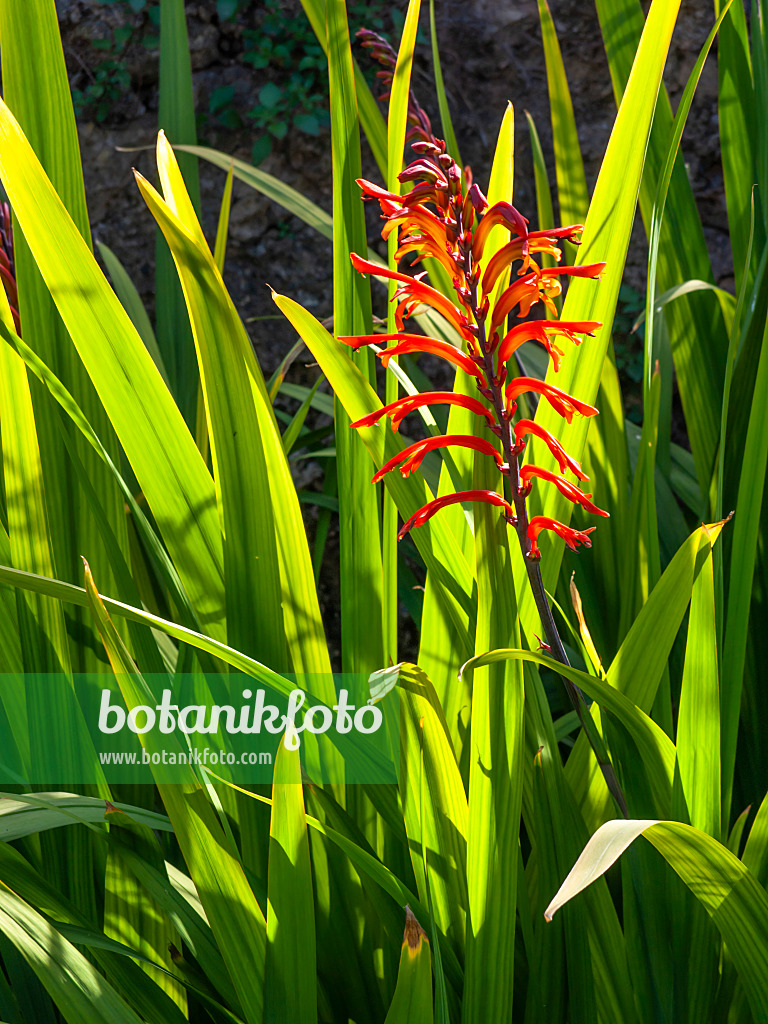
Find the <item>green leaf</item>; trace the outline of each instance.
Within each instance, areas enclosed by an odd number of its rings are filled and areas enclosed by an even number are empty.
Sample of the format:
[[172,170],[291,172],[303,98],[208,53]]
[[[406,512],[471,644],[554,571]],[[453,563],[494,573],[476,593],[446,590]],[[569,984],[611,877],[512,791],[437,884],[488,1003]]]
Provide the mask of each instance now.
[[[354,83],[359,117],[381,175],[386,177],[387,161],[387,131],[385,123],[369,87],[356,61],[353,61]],[[324,52],[328,53],[328,40],[324,0],[302,0],[302,5],[318,40]]]
[[[700,296],[694,300],[684,298],[667,309],[666,316],[678,385],[702,497],[708,497],[717,443],[717,431],[711,410],[719,405],[727,345],[724,325],[713,297]],[[689,279],[714,281],[702,225],[682,157],[678,155],[672,174],[659,247],[657,282],[660,292]],[[639,0],[596,0],[617,103],[629,86],[633,58],[640,34],[648,35],[643,26],[643,12]],[[650,232],[653,204],[672,134],[672,111],[664,85],[659,90],[653,126],[649,138],[639,200],[646,231]]]
[[430,0],[430,36],[435,87],[440,115],[442,136],[446,143],[447,152],[453,157],[459,167],[463,166],[452,123],[442,72],[439,51],[436,25],[434,0]]
[[677,756],[682,787],[691,824],[716,838],[721,835],[720,720],[719,668],[712,553],[710,553],[693,586],[682,683],[679,702],[677,733]]
[[[400,732],[400,796],[413,869],[423,904],[427,903],[426,869],[429,871],[429,889],[433,920],[457,951],[463,950],[467,905],[466,874],[467,805],[463,785],[443,714],[430,680],[418,666],[402,664],[396,668],[400,690],[400,722],[393,725]],[[423,800],[421,789],[422,763],[424,774]]]
[[[264,918],[234,850],[230,845],[214,809],[190,767],[182,783],[168,785],[158,777],[158,789],[172,823],[183,855],[196,886],[249,1024],[262,1021],[264,965],[266,930]],[[148,701],[151,693],[118,635],[86,565],[86,589],[92,613],[126,704],[129,708]],[[166,736],[158,743],[150,732],[141,737],[152,753],[168,747],[171,738]]]
[[[172,390],[187,424],[194,425],[198,385],[197,366],[190,327],[181,290],[171,256],[159,230],[156,245],[156,324],[158,341],[172,385]],[[195,145],[197,140],[190,52],[184,0],[160,0],[160,75],[158,129],[163,130],[173,144]],[[200,192],[197,160],[192,155],[181,157],[181,169],[196,210],[200,210]]]
[[760,518],[768,455],[768,438],[762,426],[762,412],[768,399],[768,324],[766,322],[750,413],[745,447],[742,455],[741,470],[737,500],[729,581],[721,683],[721,728],[722,740],[723,828],[729,823],[737,739],[749,624],[749,614],[758,545]]
[[[377,489],[372,487],[363,444],[357,432],[349,429],[350,420],[340,401],[336,401],[335,422],[339,508],[342,656],[342,666],[345,671],[372,671],[384,664],[384,609],[382,560]],[[350,261],[350,252],[363,253],[367,250],[364,212],[356,179],[362,176],[358,116],[355,93],[352,58],[345,4],[339,0],[331,0],[325,5],[331,103],[331,142],[333,173],[334,332],[340,335],[366,334],[372,332],[370,283],[356,272]],[[364,349],[352,358],[369,383],[375,383],[374,355]]]
[[223,636],[224,600],[221,560],[221,535],[216,513],[214,484],[146,348],[49,183],[6,105],[0,105],[0,176],[42,274],[118,434],[201,622],[212,635]]
[[[253,394],[259,384],[252,385],[247,368],[259,373],[255,366],[247,367],[252,349],[206,243],[172,151],[161,132],[158,141],[158,168],[166,201],[141,177],[136,178],[143,196],[163,232],[176,263],[192,323],[206,405],[219,513],[224,537],[224,571],[226,578],[227,637],[229,644],[279,668],[286,664],[275,525],[270,502],[254,502],[254,495],[269,495],[270,485],[265,449]],[[260,597],[258,608],[246,598],[254,586]]]
[[282,91],[275,83],[268,83],[259,90],[258,98],[261,104],[268,109],[274,109],[280,101],[283,95]]
[[102,1024],[106,1018],[115,1024],[141,1024],[141,1020],[86,958],[52,924],[16,895],[5,884],[0,883],[0,931],[9,939],[31,967],[42,985],[71,1024]]
[[[296,1024],[311,1024],[317,1020],[314,900],[298,746],[289,749],[286,742],[281,742],[276,756],[272,794],[269,866],[267,925],[267,945],[265,969],[265,1023],[290,1021]],[[288,729],[285,741],[293,734]]]
[[570,93],[553,20],[546,0],[538,0],[546,67],[552,126],[560,219],[562,225],[583,223],[589,203],[586,181],[577,132]]
[[[592,319],[609,325],[613,319],[635,210],[637,193],[643,170],[645,144],[651,127],[655,98],[679,6],[678,1],[654,0],[649,13],[647,26],[635,58],[633,76],[623,98],[603,161],[588,213],[578,263],[605,261],[607,266],[601,283],[577,278],[571,282],[563,309],[563,319]],[[576,351],[569,352],[558,375],[547,373],[550,382],[585,401],[593,402],[597,393],[610,331],[604,327],[595,339],[589,339]],[[578,420],[564,428],[557,415],[541,403],[535,421],[558,436],[565,449],[578,459],[584,451],[588,422]],[[515,567],[523,628],[529,639],[540,627],[531,596],[522,586],[526,571],[521,560],[516,560]],[[542,570],[547,590],[554,591],[562,556],[562,543],[546,536],[542,548]],[[567,524],[571,513],[571,505],[552,487],[541,503],[543,513]]]
[[432,980],[430,948],[428,937],[407,905],[406,909],[406,922],[396,988],[384,1024],[433,1024]]
[[754,877],[732,853],[705,833],[685,824],[652,820],[619,820],[605,823],[590,840],[562,887],[545,912],[545,917],[550,920],[556,911],[607,870],[639,835],[643,835],[665,858],[705,908],[724,939],[747,995],[756,1024],[768,1022],[768,994],[764,980],[768,973],[768,896]]
[[167,386],[168,380],[162,358],[150,320],[139,294],[123,265],[109,247],[97,241],[98,249],[118,297],[145,344]]

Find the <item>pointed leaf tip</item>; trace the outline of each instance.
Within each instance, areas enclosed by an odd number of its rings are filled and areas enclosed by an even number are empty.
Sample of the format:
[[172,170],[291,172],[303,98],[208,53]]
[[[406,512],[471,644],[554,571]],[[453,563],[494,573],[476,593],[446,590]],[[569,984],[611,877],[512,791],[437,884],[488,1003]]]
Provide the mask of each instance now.
[[411,955],[415,955],[420,950],[423,939],[428,941],[426,933],[411,910],[409,905],[405,905],[406,917],[406,922],[404,932],[403,944],[407,944]]

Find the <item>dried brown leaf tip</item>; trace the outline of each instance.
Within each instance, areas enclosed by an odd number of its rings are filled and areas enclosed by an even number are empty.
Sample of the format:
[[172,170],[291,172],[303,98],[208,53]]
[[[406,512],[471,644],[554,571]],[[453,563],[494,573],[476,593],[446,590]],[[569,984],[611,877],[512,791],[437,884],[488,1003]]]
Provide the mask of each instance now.
[[426,933],[419,923],[415,916],[407,904],[405,908],[406,914],[406,921],[403,940],[403,946],[407,944],[410,954],[414,957],[421,949],[422,940],[428,941]]

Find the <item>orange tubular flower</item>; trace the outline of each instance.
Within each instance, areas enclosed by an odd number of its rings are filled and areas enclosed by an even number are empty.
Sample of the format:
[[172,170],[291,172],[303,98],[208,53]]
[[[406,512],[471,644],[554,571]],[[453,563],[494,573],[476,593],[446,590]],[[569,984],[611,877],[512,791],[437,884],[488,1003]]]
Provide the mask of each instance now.
[[536,378],[526,377],[516,377],[508,384],[505,390],[506,407],[507,413],[511,415],[514,411],[517,399],[521,394],[529,392],[538,393],[548,401],[556,411],[566,419],[567,423],[571,423],[575,412],[587,417],[598,414],[598,410],[594,407],[577,399],[558,388]]
[[575,504],[580,504],[587,512],[607,517],[609,513],[600,509],[590,501],[592,495],[583,493],[573,484],[564,478],[552,472],[533,465],[524,465],[520,471],[520,477],[523,483],[527,488],[533,476],[553,483],[563,495]]
[[391,279],[402,283],[403,287],[397,290],[394,297],[399,300],[396,312],[396,322],[399,330],[403,329],[403,317],[411,314],[418,305],[425,304],[437,310],[451,322],[464,337],[473,337],[469,331],[467,318],[452,302],[435,289],[415,278],[388,269],[363,259],[353,252],[350,258],[355,269],[362,273]]
[[496,422],[493,412],[477,400],[459,393],[442,391],[438,392],[426,392],[416,395],[403,397],[360,419],[350,424],[351,428],[370,427],[386,416],[392,416],[392,430],[397,431],[403,418],[411,412],[425,405],[444,404],[460,406],[478,415],[485,417],[489,425],[493,426]]
[[420,335],[405,334],[385,335],[340,336],[336,339],[356,349],[362,346],[396,340],[400,343],[378,354],[385,368],[393,356],[415,352],[425,352],[439,356],[459,367],[469,374],[476,377],[482,386],[485,386],[485,378],[481,370],[472,358],[446,342]]
[[519,306],[518,318],[527,316],[532,306],[543,297],[542,293],[545,282],[542,272],[536,271],[518,279],[504,291],[495,304],[488,329],[488,337],[492,338],[497,330],[515,307]]
[[589,479],[584,473],[579,463],[566,453],[557,439],[542,427],[529,419],[521,419],[515,424],[514,433],[517,445],[521,447],[523,443],[522,439],[527,435],[531,434],[543,440],[557,461],[562,474],[569,470],[581,480],[585,481]]
[[434,450],[452,445],[465,447],[493,457],[500,469],[504,464],[503,456],[488,442],[473,435],[436,435],[435,436],[417,442],[404,449],[385,464],[373,477],[372,482],[375,483],[382,479],[387,473],[399,466],[401,474],[405,477],[418,468],[426,454]]
[[569,527],[549,517],[543,516],[535,516],[528,523],[527,536],[531,544],[529,556],[534,559],[540,558],[541,552],[537,545],[537,539],[543,529],[551,530],[564,540],[569,549],[576,550],[580,543],[587,547],[591,547],[591,541],[588,535],[595,530],[594,526],[581,531]]
[[448,495],[435,499],[424,506],[405,523],[397,535],[400,541],[412,529],[422,525],[441,509],[449,505],[462,502],[481,501],[503,508],[509,521],[514,521],[515,517],[513,508],[500,494],[489,490],[469,490]]
[[529,340],[535,340],[542,344],[552,357],[555,370],[559,369],[562,352],[552,344],[551,338],[558,335],[563,335],[569,338],[574,344],[579,345],[581,341],[576,332],[593,336],[595,332],[602,324],[591,321],[579,322],[545,321],[528,321],[513,328],[507,333],[499,346],[497,359],[500,366],[507,361],[518,347]]

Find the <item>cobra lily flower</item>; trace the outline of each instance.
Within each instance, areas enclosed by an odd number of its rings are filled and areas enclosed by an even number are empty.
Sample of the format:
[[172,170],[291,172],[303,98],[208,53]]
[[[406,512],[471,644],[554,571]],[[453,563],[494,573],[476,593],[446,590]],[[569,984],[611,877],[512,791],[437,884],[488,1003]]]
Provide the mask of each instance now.
[[438,392],[426,392],[416,395],[403,397],[350,424],[351,428],[370,427],[386,416],[390,416],[393,431],[397,431],[403,418],[411,412],[426,405],[445,404],[460,406],[478,415],[485,417],[489,425],[493,427],[496,423],[494,412],[477,400],[459,393],[442,391]]
[[515,410],[517,398],[524,393],[531,392],[538,393],[548,401],[557,412],[565,418],[567,423],[571,423],[575,412],[587,417],[598,414],[598,410],[594,407],[576,399],[555,386],[531,377],[516,377],[505,388],[506,410],[508,415],[512,415]]
[[422,525],[441,509],[445,507],[456,503],[482,501],[504,509],[505,518],[511,523],[516,522],[516,518],[513,507],[499,493],[489,490],[467,490],[469,491],[458,492],[435,499],[417,511],[402,527],[397,536],[400,541],[411,529]]
[[405,448],[383,466],[373,477],[372,482],[378,482],[391,470],[398,466],[403,477],[409,476],[411,472],[417,469],[428,452],[444,447],[455,445],[469,448],[494,458],[500,470],[504,465],[504,459],[494,446],[484,439],[471,435],[439,435],[419,441]]
[[473,333],[468,330],[468,321],[465,315],[448,299],[440,292],[416,278],[395,272],[366,260],[353,253],[350,260],[357,271],[398,281],[404,286],[395,292],[395,298],[398,302],[395,318],[399,330],[403,329],[403,318],[410,315],[421,304],[429,305],[439,312],[456,327],[463,336],[471,338]]
[[[353,347],[376,343],[395,343],[379,353],[385,367],[393,357],[408,352],[428,352],[445,358],[476,385],[478,399],[465,399],[459,386],[451,399],[445,391],[403,398],[354,422],[353,427],[369,426],[390,415],[395,430],[406,413],[432,401],[460,405],[485,418],[495,443],[476,435],[454,434],[418,441],[405,448],[376,472],[375,482],[397,468],[405,477],[418,468],[427,453],[454,444],[494,458],[502,481],[499,490],[471,490],[441,496],[428,502],[403,524],[398,539],[427,522],[442,509],[458,502],[481,501],[500,508],[505,522],[515,530],[547,641],[545,646],[563,665],[569,662],[556,627],[540,571],[538,539],[542,529],[553,531],[571,549],[590,545],[590,529],[579,531],[544,515],[528,519],[526,500],[534,477],[554,484],[565,497],[596,515],[608,515],[563,475],[567,470],[581,480],[587,479],[578,462],[566,453],[555,437],[531,420],[512,421],[519,395],[536,391],[570,423],[574,415],[593,416],[598,410],[548,383],[523,376],[506,383],[508,361],[524,341],[532,339],[545,346],[556,372],[564,353],[552,339],[562,335],[579,345],[583,334],[591,335],[602,325],[594,321],[559,321],[555,299],[563,292],[563,278],[600,278],[605,263],[561,267],[560,239],[579,244],[583,228],[580,224],[529,232],[527,219],[508,201],[489,203],[467,168],[462,171],[446,151],[445,143],[432,134],[430,123],[411,92],[407,111],[416,159],[397,177],[411,188],[402,197],[364,180],[358,182],[365,200],[380,204],[384,237],[396,236],[395,264],[408,257],[412,265],[429,258],[438,262],[452,282],[445,295],[423,281],[424,272],[412,277],[393,269],[383,269],[353,254],[352,263],[361,272],[398,281],[393,298],[398,334],[340,338]],[[423,303],[429,306],[454,326],[467,349],[466,353],[437,339],[402,333],[404,321]],[[379,37],[368,31],[357,34],[382,66],[379,76],[387,87],[391,86],[396,63],[395,51]],[[519,462],[528,434],[542,439],[559,466],[560,474]],[[606,781],[624,814],[627,807],[609,761],[599,751],[587,729]],[[507,318],[514,315],[522,321],[538,301],[548,309],[552,319],[521,323],[507,331]],[[586,726],[588,713],[581,692],[564,678],[565,686],[582,721]],[[509,232],[509,238],[482,264],[494,227]],[[536,256],[549,255],[556,266],[543,268]]]
[[524,487],[528,488],[532,477],[536,477],[553,483],[564,496],[576,504],[580,505],[591,513],[608,517],[609,513],[600,509],[591,502],[592,495],[583,493],[576,486],[566,479],[550,471],[534,465],[525,465],[520,470],[520,477],[523,482]]
[[531,543],[530,557],[536,559],[540,558],[541,553],[537,545],[538,537],[543,529],[551,530],[561,538],[571,550],[576,550],[580,543],[587,547],[591,547],[591,541],[588,535],[593,532],[595,528],[591,527],[581,531],[569,527],[549,517],[543,516],[535,516],[530,520],[527,530],[527,536]]
[[[365,201],[378,203],[383,220],[382,237],[396,236],[396,265],[406,257],[418,263],[428,257],[439,262],[451,279],[453,289],[448,295],[424,281],[424,272],[414,276],[351,254],[352,264],[359,272],[397,281],[394,297],[396,333],[339,337],[340,341],[356,349],[366,345],[382,345],[378,354],[384,367],[395,357],[409,353],[430,353],[446,360],[476,383],[478,398],[469,398],[456,391],[404,397],[354,422],[353,427],[371,426],[389,415],[395,431],[406,414],[432,402],[462,406],[484,418],[491,433],[501,440],[501,450],[480,435],[454,434],[413,442],[378,469],[373,480],[378,482],[396,468],[406,477],[419,467],[427,452],[458,445],[494,458],[509,496],[495,492],[460,492],[435,499],[409,519],[400,536],[428,521],[438,510],[458,500],[484,500],[503,508],[506,520],[516,525],[524,557],[536,561],[534,537],[529,537],[526,498],[534,478],[553,483],[563,495],[594,514],[607,515],[563,473],[587,480],[578,462],[566,452],[555,437],[531,420],[511,423],[519,395],[536,391],[570,423],[574,415],[594,416],[598,410],[546,382],[520,376],[506,383],[508,361],[525,341],[533,340],[546,347],[556,371],[564,354],[554,341],[560,335],[580,345],[582,335],[592,336],[601,325],[595,321],[559,321],[554,303],[567,277],[600,278],[606,264],[594,263],[578,267],[562,266],[559,244],[563,239],[579,244],[583,225],[529,231],[528,220],[508,201],[490,204],[466,168],[463,174],[446,151],[445,143],[433,136],[428,120],[411,93],[408,118],[413,127],[415,158],[398,177],[407,188],[402,196],[361,178],[358,183]],[[404,332],[404,321],[422,305],[430,306],[455,328],[466,347],[466,352],[440,339]],[[541,439],[559,466],[560,474],[535,466],[518,465],[528,435]],[[383,67],[379,77],[389,87],[396,63],[394,51],[375,33],[362,32],[359,37]],[[553,319],[528,321],[503,330],[509,316],[523,320],[540,301],[553,313]],[[497,226],[509,232],[510,238],[482,264],[490,235]],[[556,265],[544,269],[536,258],[547,253]],[[513,276],[497,297],[494,293],[507,271]]]
[[484,387],[486,382],[482,372],[472,358],[446,342],[420,335],[405,334],[385,335],[338,336],[337,340],[357,349],[365,345],[378,344],[397,339],[398,345],[376,354],[381,358],[382,364],[385,368],[393,356],[415,352],[425,352],[440,356],[476,378]]

